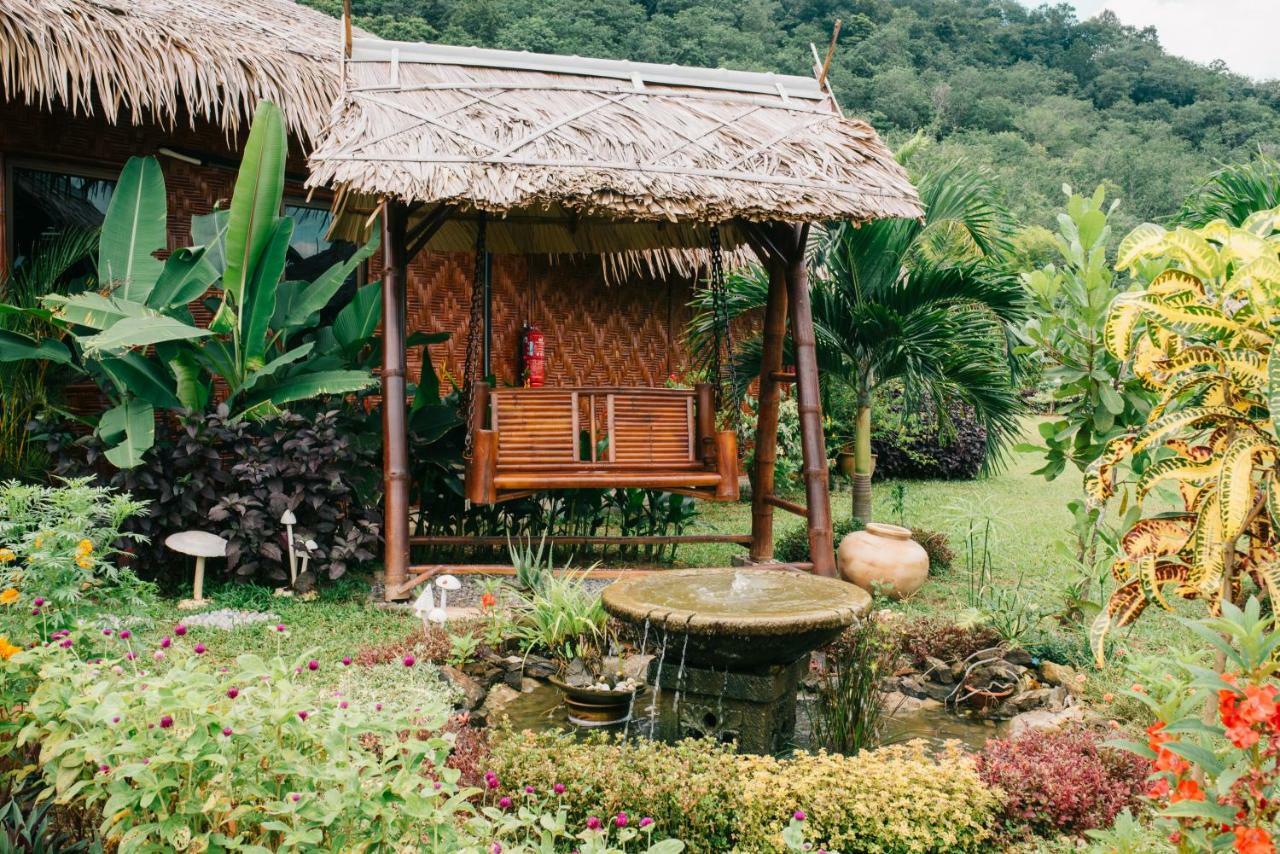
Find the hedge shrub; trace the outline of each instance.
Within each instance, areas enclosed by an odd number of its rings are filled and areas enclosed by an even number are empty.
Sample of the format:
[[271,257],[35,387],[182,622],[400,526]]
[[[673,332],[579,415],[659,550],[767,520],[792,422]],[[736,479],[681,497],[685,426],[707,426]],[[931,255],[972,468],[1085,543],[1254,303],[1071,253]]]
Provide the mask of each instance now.
[[887,405],[873,420],[872,450],[876,457],[874,476],[878,479],[909,478],[953,479],[973,479],[980,470],[987,454],[987,438],[985,428],[973,418],[971,411],[959,404],[953,405],[948,410],[951,422],[950,429],[944,429],[931,413],[904,412],[900,399]]

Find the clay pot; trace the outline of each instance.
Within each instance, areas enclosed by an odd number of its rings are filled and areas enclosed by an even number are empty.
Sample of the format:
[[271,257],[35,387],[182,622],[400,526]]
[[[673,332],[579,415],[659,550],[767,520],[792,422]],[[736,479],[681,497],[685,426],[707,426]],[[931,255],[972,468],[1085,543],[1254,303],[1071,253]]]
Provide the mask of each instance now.
[[929,566],[928,555],[922,546],[911,539],[911,531],[904,527],[881,523],[868,523],[864,530],[851,533],[842,540],[837,551],[837,560],[840,571],[846,580],[870,592],[889,596],[894,599],[902,599],[915,593],[927,581]]

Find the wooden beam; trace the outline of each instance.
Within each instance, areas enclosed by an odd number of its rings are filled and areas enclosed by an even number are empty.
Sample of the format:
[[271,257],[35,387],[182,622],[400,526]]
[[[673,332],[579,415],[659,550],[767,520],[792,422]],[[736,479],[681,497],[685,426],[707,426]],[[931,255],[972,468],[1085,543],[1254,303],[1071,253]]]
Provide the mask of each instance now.
[[390,601],[405,595],[401,589],[405,581],[409,564],[409,478],[406,385],[406,260],[405,256],[406,212],[403,202],[387,200],[382,221],[382,243],[384,260],[382,362],[381,380],[384,457],[383,461],[385,494],[384,513],[384,558],[386,599]]
[[827,464],[823,435],[817,359],[805,253],[809,229],[807,225],[787,225],[793,236],[792,252],[786,267],[786,281],[791,312],[791,328],[797,381],[796,385],[799,414],[807,508],[810,554],[815,574],[830,577],[838,577],[835,563]]
[[435,207],[420,220],[406,236],[405,265],[410,264],[445,223],[452,210],[450,205],[440,204]]
[[765,501],[772,506],[786,511],[803,518],[808,518],[808,511],[806,507],[795,502],[780,497],[776,495],[770,495],[765,497]]
[[[545,538],[548,545],[669,545],[721,543],[747,545],[751,539],[750,534],[687,534],[683,535],[602,535],[596,536],[552,535]],[[488,535],[425,535],[410,537],[412,545],[443,546],[480,546],[487,547],[504,546],[511,542],[507,537]]]
[[[781,370],[782,364],[787,312],[786,267],[781,257],[769,251],[760,259],[766,264],[769,274],[769,285],[763,329],[763,339],[752,493],[752,540],[750,555],[755,562],[770,561],[773,556],[773,507],[766,499],[774,493],[778,423],[781,389],[772,376]],[[761,240],[772,247],[772,240]]]
[[771,380],[778,383],[791,384],[795,383],[797,380],[796,374],[792,372],[782,371],[777,371],[775,372],[771,372],[770,377]]

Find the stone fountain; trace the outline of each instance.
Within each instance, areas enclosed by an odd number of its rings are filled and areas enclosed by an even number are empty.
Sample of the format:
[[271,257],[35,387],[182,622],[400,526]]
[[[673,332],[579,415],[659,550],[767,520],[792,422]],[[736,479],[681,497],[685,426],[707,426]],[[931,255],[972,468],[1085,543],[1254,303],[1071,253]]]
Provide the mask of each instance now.
[[870,607],[870,597],[864,590],[842,581],[783,569],[730,568],[662,571],[628,577],[612,584],[602,593],[605,610],[637,630],[643,647],[654,652],[647,678],[653,688],[651,706],[637,712],[630,726],[647,735],[670,742],[688,737],[712,737],[748,753],[771,754],[789,748],[794,738],[797,688],[807,669],[810,651],[831,641]]

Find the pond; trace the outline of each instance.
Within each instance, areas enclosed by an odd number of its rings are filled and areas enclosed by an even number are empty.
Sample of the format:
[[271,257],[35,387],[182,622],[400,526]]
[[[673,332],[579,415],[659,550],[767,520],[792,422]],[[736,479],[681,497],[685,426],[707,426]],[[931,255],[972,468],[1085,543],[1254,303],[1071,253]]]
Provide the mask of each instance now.
[[[939,706],[897,711],[888,721],[882,743],[895,743],[922,738],[935,750],[940,750],[947,740],[957,740],[973,751],[979,750],[989,738],[1008,736],[1010,728],[1008,721],[981,721],[953,714]],[[545,683],[528,693],[521,694],[502,710],[514,729],[541,731],[553,729],[586,733],[569,722],[559,689]],[[802,698],[797,715],[797,747],[808,748],[808,715]],[[637,703],[636,716],[641,717],[641,704]],[[605,731],[620,731],[623,726],[616,726]]]

